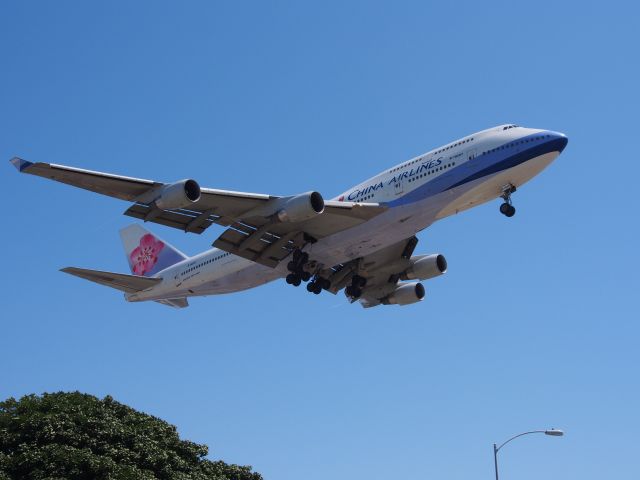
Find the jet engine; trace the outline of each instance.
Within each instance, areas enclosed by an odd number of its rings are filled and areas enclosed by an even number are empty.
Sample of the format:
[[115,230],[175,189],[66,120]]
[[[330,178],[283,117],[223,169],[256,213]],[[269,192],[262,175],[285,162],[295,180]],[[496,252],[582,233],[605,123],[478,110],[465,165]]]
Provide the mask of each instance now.
[[160,193],[160,195],[155,201],[156,206],[161,209],[174,209],[186,207],[200,199],[201,191],[199,184],[195,181],[190,179],[186,179],[165,186]]
[[415,280],[413,279],[425,280],[433,278],[446,273],[447,269],[447,262],[444,256],[440,254],[433,254],[424,256],[412,257],[411,262],[412,262],[411,266],[400,276],[404,280]]
[[389,295],[383,303],[386,304],[409,305],[421,301],[425,295],[425,288],[421,283],[417,282],[408,283],[399,285],[393,293]]
[[293,222],[291,223],[301,222],[310,219],[324,211],[324,199],[320,193],[312,191],[289,198],[276,213],[277,219],[281,222]]

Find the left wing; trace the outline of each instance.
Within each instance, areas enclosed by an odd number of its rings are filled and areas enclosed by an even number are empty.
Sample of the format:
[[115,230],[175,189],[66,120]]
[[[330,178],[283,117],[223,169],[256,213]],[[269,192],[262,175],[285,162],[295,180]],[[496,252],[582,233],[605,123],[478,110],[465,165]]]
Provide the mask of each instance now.
[[288,197],[202,188],[193,180],[183,180],[171,184],[47,163],[34,163],[15,157],[10,162],[21,172],[50,179],[133,203],[123,214],[189,232],[200,234],[215,222],[228,228],[212,245],[234,254],[273,268],[294,250],[322,238],[363,223],[384,211],[386,207],[378,204],[328,201],[316,197],[315,211],[306,216],[288,215],[287,209],[301,208],[305,200],[311,199],[312,204],[314,192]]

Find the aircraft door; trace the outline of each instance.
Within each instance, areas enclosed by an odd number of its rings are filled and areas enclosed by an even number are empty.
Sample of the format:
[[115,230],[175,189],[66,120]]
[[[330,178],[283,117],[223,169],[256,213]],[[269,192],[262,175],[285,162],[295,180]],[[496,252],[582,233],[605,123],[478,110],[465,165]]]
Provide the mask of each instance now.
[[403,175],[405,172],[399,174],[396,178],[396,182],[394,184],[394,192],[395,196],[399,196],[403,194],[404,192],[404,179]]
[[466,152],[466,160],[471,161],[473,161],[475,158],[477,154],[477,149],[471,149]]
[[464,171],[472,171],[476,165],[475,166],[475,161],[477,154],[477,149],[470,149],[465,152],[464,161],[465,159],[464,167]]

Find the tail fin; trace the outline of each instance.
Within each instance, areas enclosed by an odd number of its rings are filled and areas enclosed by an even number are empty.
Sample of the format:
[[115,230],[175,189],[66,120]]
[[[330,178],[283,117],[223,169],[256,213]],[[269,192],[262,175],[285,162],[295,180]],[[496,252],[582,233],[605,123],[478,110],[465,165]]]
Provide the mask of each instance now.
[[188,258],[187,256],[169,244],[163,241],[148,231],[138,224],[133,224],[119,231],[123,245],[131,271],[134,275],[145,276],[151,276],[164,269]]

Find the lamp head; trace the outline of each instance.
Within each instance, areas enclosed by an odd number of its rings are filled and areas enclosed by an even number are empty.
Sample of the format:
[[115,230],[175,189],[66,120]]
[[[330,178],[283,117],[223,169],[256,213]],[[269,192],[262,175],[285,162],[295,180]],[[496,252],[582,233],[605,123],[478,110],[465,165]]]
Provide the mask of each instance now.
[[553,429],[549,430],[546,430],[544,431],[545,435],[556,436],[563,436],[564,434],[565,433],[561,430]]

